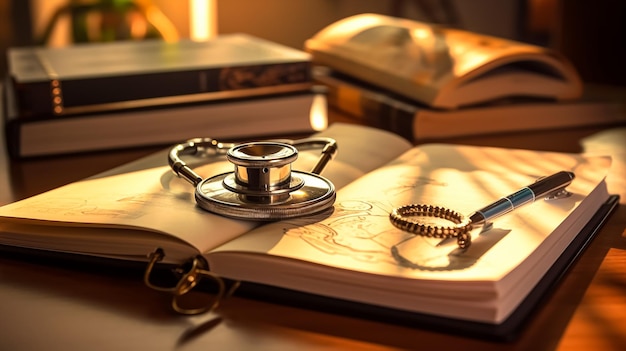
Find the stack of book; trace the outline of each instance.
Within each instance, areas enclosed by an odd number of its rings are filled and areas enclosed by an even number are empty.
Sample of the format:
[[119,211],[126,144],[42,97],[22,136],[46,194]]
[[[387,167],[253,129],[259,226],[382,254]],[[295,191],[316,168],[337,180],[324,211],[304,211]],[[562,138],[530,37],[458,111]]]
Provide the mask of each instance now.
[[623,101],[609,102],[590,98],[588,88],[583,85],[577,71],[566,58],[549,49],[514,41],[403,19],[373,14],[361,14],[338,21],[323,29],[306,42],[306,50],[312,54],[315,67],[314,80],[327,86],[330,105],[359,119],[364,123],[395,132],[415,141],[422,141],[462,136],[624,123],[626,119]]
[[182,41],[171,43],[156,40],[82,44],[61,48],[32,47],[8,49],[9,71],[3,88],[6,137],[10,154],[15,157],[28,157],[150,145],[169,144],[196,137],[231,138],[236,139],[302,133],[323,129],[326,125],[325,94],[314,87],[311,75],[311,58],[308,53],[244,34],[230,34],[204,42]]

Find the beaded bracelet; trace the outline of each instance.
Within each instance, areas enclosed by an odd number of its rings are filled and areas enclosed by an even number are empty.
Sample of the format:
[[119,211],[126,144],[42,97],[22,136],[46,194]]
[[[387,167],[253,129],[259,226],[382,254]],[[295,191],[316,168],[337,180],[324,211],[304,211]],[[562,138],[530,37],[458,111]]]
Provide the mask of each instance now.
[[[470,233],[472,225],[469,219],[457,212],[443,207],[421,204],[412,204],[399,207],[393,210],[390,214],[390,220],[393,225],[402,230],[418,235],[435,238],[440,238],[444,239],[449,238],[456,237],[459,248],[466,249],[471,245],[471,237]],[[417,219],[411,218],[416,216],[427,217],[435,217],[444,219],[454,223],[454,225],[449,226],[431,225],[420,223]]]

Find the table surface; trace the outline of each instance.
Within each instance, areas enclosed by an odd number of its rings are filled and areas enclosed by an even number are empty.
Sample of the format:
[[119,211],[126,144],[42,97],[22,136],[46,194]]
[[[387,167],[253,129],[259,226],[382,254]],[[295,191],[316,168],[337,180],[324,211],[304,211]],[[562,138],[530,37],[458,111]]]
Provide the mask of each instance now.
[[[28,259],[0,256],[0,349],[5,350],[195,350],[218,349],[325,350],[361,349],[370,350],[416,349],[452,350],[626,350],[626,127],[609,128],[592,128],[455,139],[447,142],[555,151],[611,153],[614,157],[614,167],[608,178],[609,190],[622,196],[620,204],[607,223],[553,292],[547,296],[519,337],[511,342],[495,342],[333,314],[234,296],[226,300],[214,313],[190,317],[174,314],[168,310],[169,296],[149,289],[135,276],[118,276],[38,263]],[[149,148],[19,161],[10,160],[6,155],[4,140],[0,138],[0,205],[42,192],[95,174],[154,152],[161,148]],[[343,116],[333,113],[330,121],[351,121]]]

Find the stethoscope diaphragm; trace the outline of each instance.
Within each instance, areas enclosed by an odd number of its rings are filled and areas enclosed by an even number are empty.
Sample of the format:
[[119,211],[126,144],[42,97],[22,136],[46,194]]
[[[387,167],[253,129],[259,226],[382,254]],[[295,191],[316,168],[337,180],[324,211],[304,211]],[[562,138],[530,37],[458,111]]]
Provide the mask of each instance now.
[[[170,165],[176,174],[186,179],[196,187],[195,197],[197,205],[205,210],[232,218],[255,220],[276,220],[303,216],[321,212],[333,206],[335,199],[335,188],[331,182],[319,174],[334,155],[337,149],[335,140],[328,138],[309,138],[290,142],[254,142],[239,144],[227,144],[219,143],[212,139],[194,139],[176,146],[170,151],[169,158]],[[217,153],[226,150],[226,158],[235,166],[233,171],[203,179],[194,172],[180,159],[180,155],[190,155],[205,152],[209,149]],[[303,147],[323,145],[322,154],[315,168],[310,172],[292,170],[291,166],[298,156],[297,146]]]

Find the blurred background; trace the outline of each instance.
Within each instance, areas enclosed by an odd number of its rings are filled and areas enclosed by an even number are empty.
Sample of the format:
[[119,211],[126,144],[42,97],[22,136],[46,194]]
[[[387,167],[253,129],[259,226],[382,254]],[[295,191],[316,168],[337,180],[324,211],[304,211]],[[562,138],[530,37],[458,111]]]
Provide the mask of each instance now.
[[2,68],[0,75],[4,76],[6,69],[5,51],[8,47],[37,45],[62,46],[85,42],[154,38],[160,38],[173,41],[182,38],[205,40],[216,34],[243,32],[293,47],[302,49],[305,40],[330,23],[357,13],[372,12],[449,25],[468,30],[555,48],[572,59],[585,81],[621,85],[626,85],[626,70],[622,67],[626,59],[626,0],[610,0],[581,1],[575,0],[306,0],[55,0],[0,0],[0,63]]

